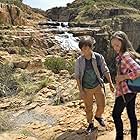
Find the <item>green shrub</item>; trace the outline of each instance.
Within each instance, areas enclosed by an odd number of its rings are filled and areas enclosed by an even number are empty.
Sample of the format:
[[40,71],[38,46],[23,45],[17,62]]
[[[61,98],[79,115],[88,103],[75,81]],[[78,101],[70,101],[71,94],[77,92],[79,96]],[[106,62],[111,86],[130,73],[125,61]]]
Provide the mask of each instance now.
[[25,47],[20,47],[19,52],[20,55],[25,55],[29,53],[29,49],[28,51]]
[[50,83],[53,81],[48,77],[46,77],[46,78],[40,81],[39,84],[39,90],[45,87]]
[[19,84],[20,90],[22,94],[23,92],[23,96],[28,95],[30,95],[36,93],[38,90],[38,85],[34,83],[33,79],[34,73],[28,73],[24,72],[22,73],[17,77],[16,78]]
[[51,80],[48,76],[47,78],[47,74],[46,76],[35,79],[36,72],[35,74],[35,72],[31,73],[27,72],[23,72],[21,73],[16,75],[16,78],[19,84],[20,90],[20,95],[24,97],[24,96],[28,95],[26,96],[30,96],[32,97],[34,95],[43,88],[47,86],[48,84],[52,82],[52,78]]
[[46,67],[50,70],[51,70],[55,73],[59,73],[61,69],[62,70],[66,69],[66,60],[64,58],[60,57],[52,57],[54,56],[47,58],[46,59],[44,63]]
[[57,57],[51,56],[53,57],[46,58],[45,62],[44,63],[44,64],[48,69],[53,71],[53,72],[57,74],[62,70],[68,70],[70,74],[72,74],[74,70],[74,60],[73,59],[67,60],[61,57]]
[[8,114],[3,113],[5,112],[0,112],[0,133],[3,132],[8,131],[6,130],[11,130],[12,128],[11,122],[10,122]]
[[18,85],[18,84],[14,77],[15,70],[14,69],[11,65],[5,64],[0,64],[0,96],[4,96],[16,94],[17,93]]
[[68,60],[67,59],[66,70],[68,70],[69,73],[72,74],[74,73],[74,69],[75,61],[72,57],[72,59]]

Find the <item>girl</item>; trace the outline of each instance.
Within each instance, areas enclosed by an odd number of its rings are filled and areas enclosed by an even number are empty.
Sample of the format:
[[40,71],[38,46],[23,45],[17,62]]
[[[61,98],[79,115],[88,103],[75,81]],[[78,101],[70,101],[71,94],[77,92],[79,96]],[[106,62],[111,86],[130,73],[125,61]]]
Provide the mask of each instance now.
[[116,131],[116,139],[114,140],[123,140],[123,123],[121,117],[121,115],[125,107],[126,107],[129,120],[130,120],[131,130],[131,140],[137,140],[137,120],[135,111],[135,107],[136,93],[133,93],[128,87],[126,81],[128,79],[134,79],[140,76],[140,65],[135,62],[135,58],[140,58],[140,56],[139,54],[135,52],[134,48],[133,48],[131,43],[128,38],[128,37],[125,33],[121,31],[118,31],[114,33],[111,39],[111,44],[117,54],[116,60],[118,63],[118,73],[116,77],[116,98],[115,103],[112,114],[115,125]]

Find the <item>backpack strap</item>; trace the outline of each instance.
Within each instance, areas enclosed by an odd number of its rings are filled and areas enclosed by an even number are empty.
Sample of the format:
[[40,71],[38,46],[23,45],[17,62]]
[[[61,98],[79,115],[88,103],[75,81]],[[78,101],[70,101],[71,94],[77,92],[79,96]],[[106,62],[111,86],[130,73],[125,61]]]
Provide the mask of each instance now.
[[104,76],[101,69],[101,58],[100,54],[96,53],[94,53],[95,55],[97,66],[98,70],[100,74],[101,79],[104,79]]
[[100,59],[100,56],[98,54],[94,53],[94,54],[96,58],[97,59],[93,62],[94,64],[94,69],[98,79],[101,86],[104,90],[105,95],[106,95],[104,82],[102,78],[101,79],[101,74],[100,70],[101,72],[99,65],[100,67],[100,61],[99,63]]

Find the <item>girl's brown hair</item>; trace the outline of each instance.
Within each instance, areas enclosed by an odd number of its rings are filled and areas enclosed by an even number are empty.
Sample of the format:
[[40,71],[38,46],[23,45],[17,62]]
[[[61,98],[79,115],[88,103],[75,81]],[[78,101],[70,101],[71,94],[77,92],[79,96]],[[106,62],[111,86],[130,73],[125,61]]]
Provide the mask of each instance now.
[[139,58],[140,60],[140,54],[135,51],[132,45],[132,44],[129,39],[127,35],[125,35],[127,34],[122,31],[118,31],[116,32],[112,35],[111,41],[114,37],[115,38],[119,39],[122,43],[121,50],[122,53],[126,52],[126,51],[130,53],[130,55],[134,58]]

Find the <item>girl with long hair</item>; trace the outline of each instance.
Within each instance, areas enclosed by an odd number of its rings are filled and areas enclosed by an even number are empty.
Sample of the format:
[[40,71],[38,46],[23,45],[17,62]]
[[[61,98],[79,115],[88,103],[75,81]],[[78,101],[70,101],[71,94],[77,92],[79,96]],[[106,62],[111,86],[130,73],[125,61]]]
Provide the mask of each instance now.
[[129,120],[130,120],[131,132],[131,140],[137,140],[137,120],[135,110],[136,93],[134,93],[129,89],[126,81],[128,80],[126,79],[135,79],[140,76],[140,66],[135,60],[136,58],[140,58],[140,56],[134,49],[128,37],[125,32],[120,31],[118,31],[114,33],[111,39],[111,45],[117,54],[116,60],[118,64],[118,70],[116,78],[116,98],[112,114],[115,125],[116,131],[116,139],[114,140],[123,140],[123,123],[121,117],[121,115],[125,107],[126,107],[127,112]]

